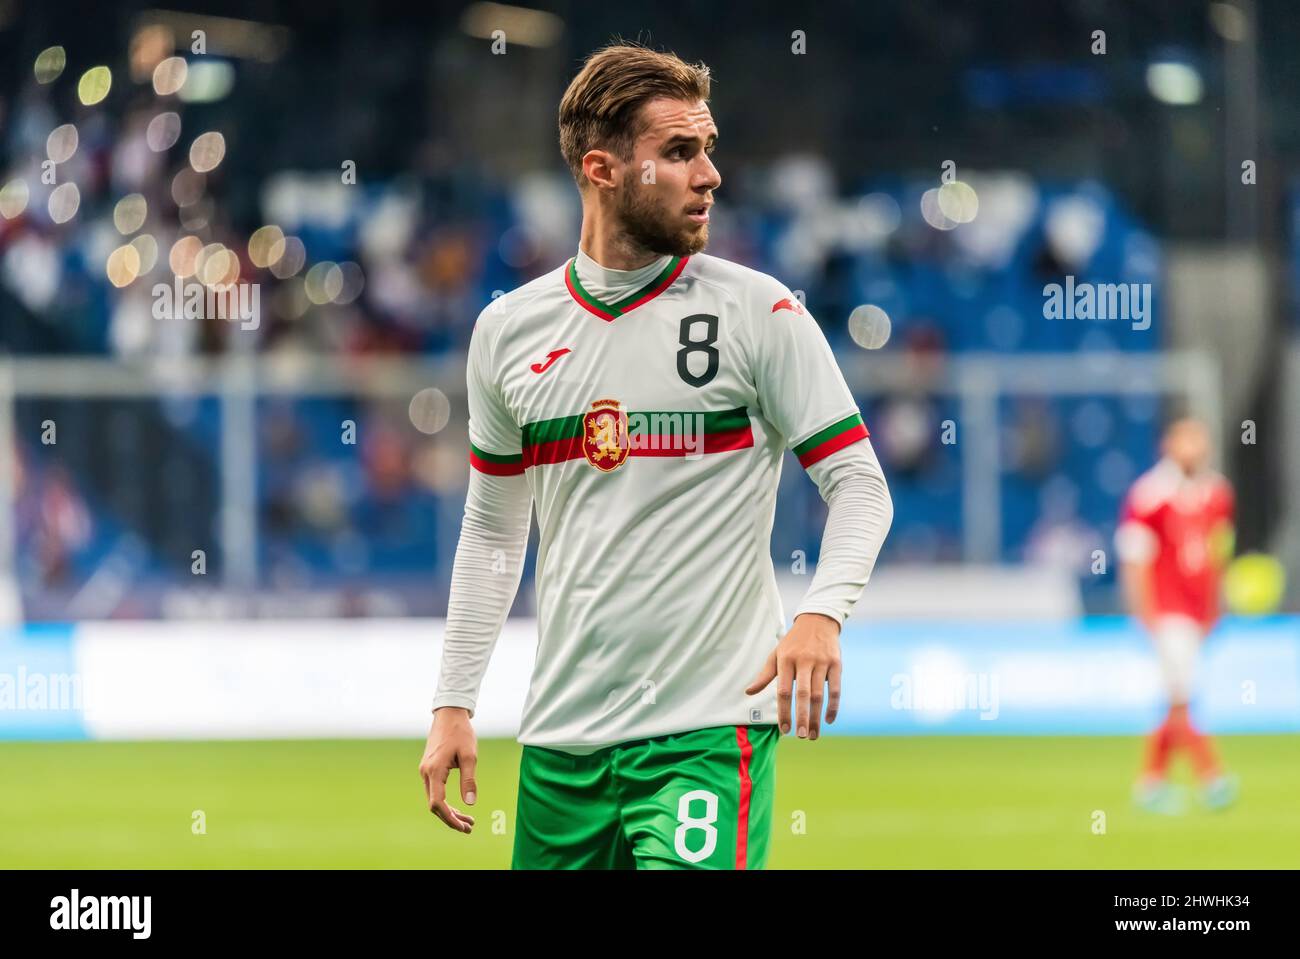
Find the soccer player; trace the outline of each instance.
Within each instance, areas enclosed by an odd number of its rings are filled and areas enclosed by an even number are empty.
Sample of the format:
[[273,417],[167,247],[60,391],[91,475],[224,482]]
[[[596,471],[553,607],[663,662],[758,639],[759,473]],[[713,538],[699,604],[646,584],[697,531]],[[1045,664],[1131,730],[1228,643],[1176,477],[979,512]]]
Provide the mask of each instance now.
[[[468,355],[470,482],[454,567],[433,723],[420,767],[430,810],[451,828],[469,833],[475,819],[446,802],[448,771],[457,767],[463,802],[476,802],[476,739],[471,723],[482,676],[518,586],[534,501],[539,525],[537,568],[539,642],[518,738],[522,746],[512,864],[514,868],[761,868],[766,862],[772,815],[775,749],[781,732],[815,740],[837,713],[841,679],[839,629],[863,590],[893,516],[889,493],[859,412],[821,329],[796,295],[768,275],[704,254],[719,174],[712,160],[718,130],[708,108],[709,68],[638,46],[618,45],[593,53],[567,89],[559,109],[560,146],[580,191],[584,218],[576,254],[560,267],[495,300],[476,320]],[[788,633],[769,552],[781,460],[792,449],[829,506],[819,564]]]
[[1185,748],[1203,788],[1204,804],[1213,809],[1230,805],[1236,797],[1236,778],[1223,774],[1208,736],[1194,728],[1188,714],[1199,647],[1219,616],[1220,577],[1233,549],[1234,495],[1226,478],[1208,468],[1211,441],[1205,424],[1188,417],[1171,422],[1162,438],[1162,459],[1136,481],[1125,500],[1116,536],[1122,583],[1131,613],[1144,625],[1154,642],[1169,703],[1167,718],[1150,736],[1141,777],[1135,787],[1135,801],[1144,808],[1167,815],[1181,811],[1180,795],[1165,778],[1172,753]]

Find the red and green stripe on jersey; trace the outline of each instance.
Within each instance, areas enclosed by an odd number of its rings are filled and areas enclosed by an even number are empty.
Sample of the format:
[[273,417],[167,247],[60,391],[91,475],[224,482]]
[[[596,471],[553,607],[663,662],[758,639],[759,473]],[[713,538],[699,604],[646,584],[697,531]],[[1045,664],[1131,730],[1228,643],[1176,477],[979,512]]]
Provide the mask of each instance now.
[[[752,428],[747,409],[743,408],[711,412],[645,412],[628,414],[628,456],[684,457],[718,453],[747,448],[754,446]],[[585,414],[576,414],[525,424],[522,429],[522,452],[515,454],[494,454],[470,444],[470,462],[473,467],[486,474],[504,476],[521,474],[527,468],[585,458],[583,446]]]
[[470,462],[473,467],[481,472],[489,475],[502,476],[518,475],[524,472],[522,454],[495,454],[480,449],[471,442],[470,447]]
[[806,469],[819,461],[861,439],[869,438],[869,433],[859,413],[855,412],[815,433],[792,448],[802,467]]
[[[743,408],[711,412],[640,412],[628,414],[628,456],[682,457],[731,451],[753,446],[753,433],[747,409]],[[584,413],[526,424],[522,430],[524,468],[584,458],[583,443]]]
[[[725,452],[753,447],[754,441],[748,410],[743,408],[711,412],[644,412],[628,414],[628,456],[684,457]],[[522,452],[515,454],[490,454],[471,443],[470,462],[479,472],[500,476],[517,475],[532,467],[583,458],[584,413],[528,423],[522,429]],[[858,440],[868,438],[869,433],[859,414],[855,412],[819,431],[792,448],[801,465],[806,468]]]
[[689,257],[671,257],[659,274],[642,288],[613,303],[607,303],[589,293],[582,285],[578,275],[575,258],[570,261],[565,272],[566,286],[573,299],[590,312],[606,321],[610,321],[655,298],[672,284],[684,269]]

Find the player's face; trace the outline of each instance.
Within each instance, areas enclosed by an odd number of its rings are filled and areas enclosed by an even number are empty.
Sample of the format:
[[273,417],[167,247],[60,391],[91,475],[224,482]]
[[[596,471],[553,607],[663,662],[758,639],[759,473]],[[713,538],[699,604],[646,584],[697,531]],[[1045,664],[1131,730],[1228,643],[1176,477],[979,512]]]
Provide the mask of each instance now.
[[721,178],[710,158],[718,132],[706,103],[656,99],[643,106],[641,115],[646,128],[634,146],[632,163],[626,169],[619,198],[619,214],[625,231],[636,243],[659,255],[688,256],[704,249],[708,240],[709,211]]
[[1177,464],[1188,475],[1196,473],[1208,466],[1210,450],[1209,434],[1204,425],[1195,420],[1182,420],[1172,425],[1164,441],[1165,454]]

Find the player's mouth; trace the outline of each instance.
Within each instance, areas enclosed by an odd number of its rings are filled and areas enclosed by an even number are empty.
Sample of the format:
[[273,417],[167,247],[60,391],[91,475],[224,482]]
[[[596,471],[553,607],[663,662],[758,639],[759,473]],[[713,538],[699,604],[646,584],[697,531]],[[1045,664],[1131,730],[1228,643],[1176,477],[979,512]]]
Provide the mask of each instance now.
[[710,203],[702,203],[697,205],[687,208],[686,213],[687,217],[694,222],[706,225],[709,221],[709,210],[712,204]]

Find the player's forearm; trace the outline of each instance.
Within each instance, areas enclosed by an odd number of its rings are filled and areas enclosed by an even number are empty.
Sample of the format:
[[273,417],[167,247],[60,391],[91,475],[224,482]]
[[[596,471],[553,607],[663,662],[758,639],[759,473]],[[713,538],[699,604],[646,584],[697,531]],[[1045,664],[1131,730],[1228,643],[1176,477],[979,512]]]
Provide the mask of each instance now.
[[868,440],[862,440],[816,464],[809,470],[829,508],[817,568],[809,589],[795,614],[815,612],[829,616],[841,623],[850,613],[862,594],[892,522],[893,505],[883,473]]
[[453,567],[441,667],[433,708],[444,706],[464,707],[473,713],[482,679],[519,585],[531,518],[531,497],[524,476],[490,476],[471,470],[466,506]]

